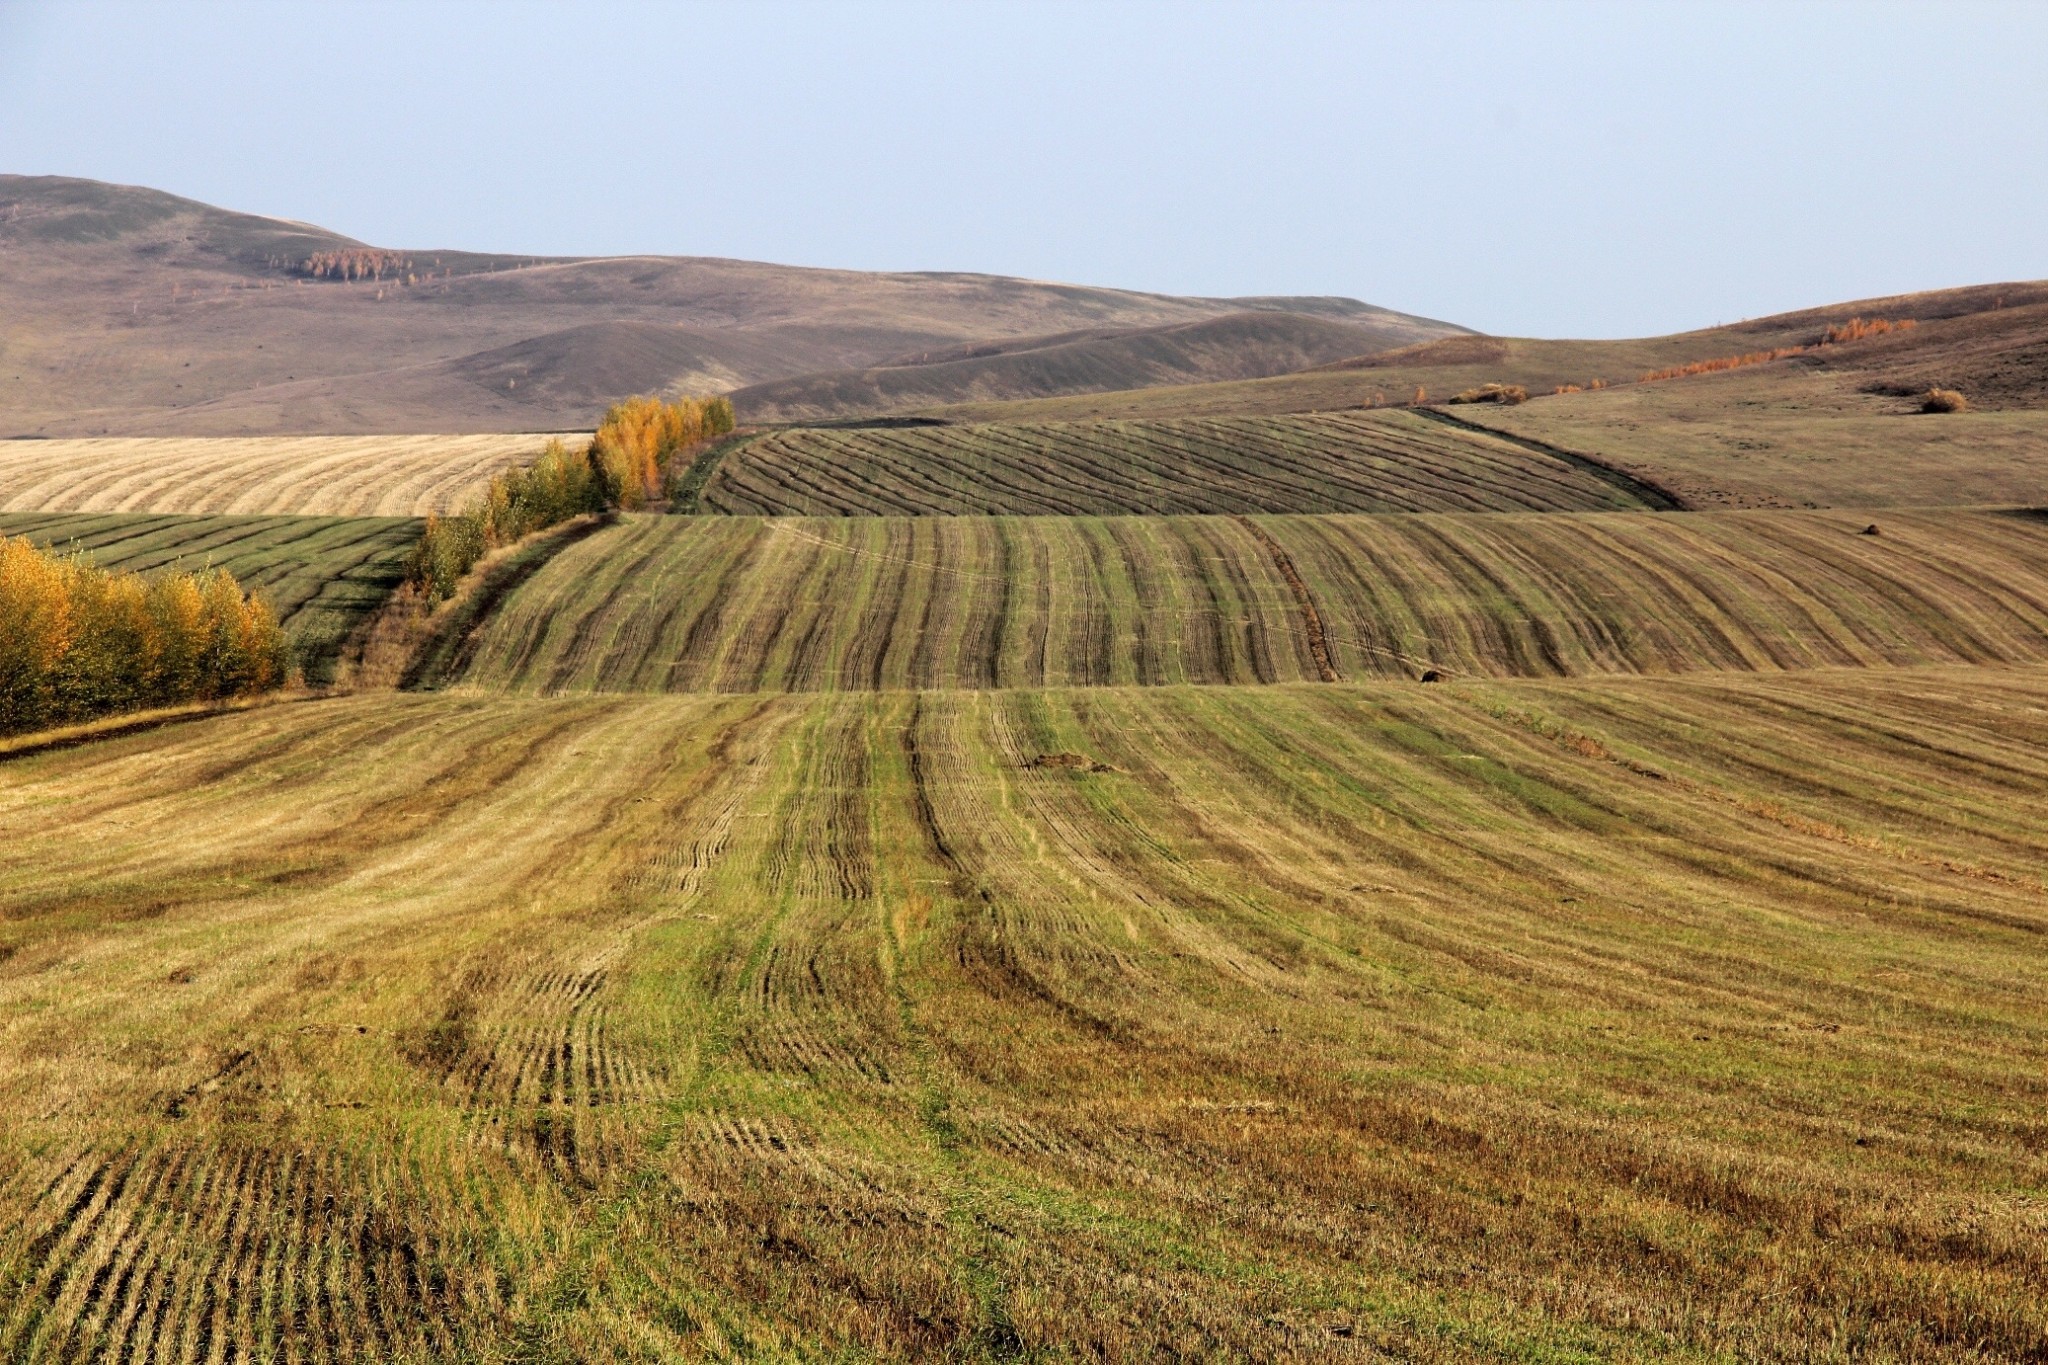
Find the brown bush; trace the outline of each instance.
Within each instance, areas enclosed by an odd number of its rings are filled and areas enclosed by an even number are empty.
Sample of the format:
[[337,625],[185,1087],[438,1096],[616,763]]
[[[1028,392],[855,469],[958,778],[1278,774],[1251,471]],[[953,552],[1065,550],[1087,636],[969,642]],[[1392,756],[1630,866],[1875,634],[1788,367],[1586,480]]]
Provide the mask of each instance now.
[[1953,389],[1931,388],[1922,401],[1920,410],[1925,413],[1957,413],[1968,410],[1968,401],[1962,393]]
[[1489,383],[1477,388],[1465,390],[1451,397],[1448,402],[1452,404],[1490,403],[1510,405],[1526,402],[1529,396],[1525,387],[1518,385],[1504,385],[1496,383]]

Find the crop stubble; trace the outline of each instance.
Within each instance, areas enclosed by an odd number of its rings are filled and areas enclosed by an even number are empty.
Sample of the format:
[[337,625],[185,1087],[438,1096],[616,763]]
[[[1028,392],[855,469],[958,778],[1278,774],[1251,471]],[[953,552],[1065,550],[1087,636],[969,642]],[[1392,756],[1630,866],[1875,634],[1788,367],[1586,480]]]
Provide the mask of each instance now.
[[[1717,1352],[1793,1355],[1817,1339],[1932,1360],[2023,1354],[2044,1332],[2040,1132],[2048,673],[1953,669],[1562,683],[534,699],[369,696],[270,708],[16,762],[4,771],[0,983],[0,1352],[17,1359],[365,1359],[853,1350],[912,1356],[1062,1342],[1081,1352],[1315,1356],[1346,1339],[1424,1358],[1573,1347],[1626,1358]],[[1029,766],[1042,753],[1084,754],[1101,769]]]
[[0,441],[0,512],[135,512],[244,515],[415,516],[456,511],[498,472],[536,458],[548,438],[533,434],[207,438],[109,438]]
[[1318,635],[1337,678],[1416,677],[1427,668],[1462,675],[1529,676],[2048,661],[2048,521],[2018,514],[1941,511],[1885,514],[1881,536],[1862,536],[1862,518],[1830,513],[1033,518],[631,518],[566,550],[508,597],[430,684],[533,691],[741,691],[1280,682],[1323,678]]
[[1456,429],[1400,411],[1279,417],[876,428],[800,428],[761,436],[729,454],[704,486],[698,505],[709,511],[739,515],[1084,515],[1217,513],[1618,510],[1666,505],[1652,490],[1632,488],[1626,475],[1598,473],[1486,434]]

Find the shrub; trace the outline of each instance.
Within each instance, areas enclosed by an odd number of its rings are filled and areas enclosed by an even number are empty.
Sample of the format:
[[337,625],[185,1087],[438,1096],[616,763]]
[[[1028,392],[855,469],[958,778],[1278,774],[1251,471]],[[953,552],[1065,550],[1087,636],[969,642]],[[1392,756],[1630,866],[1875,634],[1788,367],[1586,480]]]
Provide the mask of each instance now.
[[229,698],[276,688],[287,681],[288,659],[283,634],[266,603],[245,593],[231,575],[217,568],[198,574],[175,572],[153,577],[103,570],[79,556],[59,557],[21,540],[0,540],[0,733],[17,733],[150,706]]
[[1897,331],[1910,330],[1917,325],[1913,319],[1893,320],[1853,317],[1847,323],[1832,325],[1824,331],[1818,344],[1829,345],[1853,341]]
[[1451,397],[1447,402],[1455,404],[1490,403],[1510,405],[1526,402],[1529,396],[1525,387],[1518,385],[1504,385],[1496,383],[1490,383],[1480,387],[1463,391]]
[[1953,389],[1931,388],[1923,399],[1920,410],[1925,413],[1958,413],[1968,410],[1968,401],[1961,392]]

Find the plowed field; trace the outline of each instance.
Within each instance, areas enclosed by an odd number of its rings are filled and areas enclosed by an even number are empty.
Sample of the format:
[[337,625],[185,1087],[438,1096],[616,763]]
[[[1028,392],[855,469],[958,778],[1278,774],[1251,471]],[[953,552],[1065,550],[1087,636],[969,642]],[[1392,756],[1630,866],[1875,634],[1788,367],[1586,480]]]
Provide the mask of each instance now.
[[1669,499],[1623,475],[1530,450],[1505,439],[1453,428],[1402,411],[1305,416],[1142,422],[1095,422],[852,429],[793,429],[750,441],[725,459],[702,490],[701,507],[728,514],[867,515],[979,514],[1078,515],[1286,512],[1367,512],[1638,509],[1670,506]]
[[412,518],[208,517],[129,514],[12,514],[0,514],[0,536],[26,536],[40,544],[79,550],[105,568],[144,572],[173,567],[189,570],[220,567],[265,598],[283,623],[299,661],[315,682],[326,678],[343,638],[365,614],[379,606],[401,581],[405,560],[419,535],[420,523]]
[[502,469],[534,459],[546,438],[530,434],[239,438],[120,438],[0,442],[0,512],[124,512],[373,516],[415,516],[457,509]]
[[428,681],[535,691],[740,691],[1279,682],[1323,677],[1313,644],[1319,633],[1338,678],[1417,677],[1422,671],[1505,676],[2048,660],[2048,519],[1989,513],[1885,514],[1878,536],[1862,535],[1863,518],[1824,513],[1550,516],[776,519],[635,517],[572,546],[514,590]]
[[0,1359],[31,1361],[496,1360],[927,1357],[1560,1359],[1807,1358],[1831,1341],[1846,1355],[1938,1361],[2026,1359],[2048,1335],[2043,1103],[2048,1103],[2048,674],[1982,669],[1560,683],[1117,689],[976,694],[522,699],[369,695],[220,717],[0,764]]

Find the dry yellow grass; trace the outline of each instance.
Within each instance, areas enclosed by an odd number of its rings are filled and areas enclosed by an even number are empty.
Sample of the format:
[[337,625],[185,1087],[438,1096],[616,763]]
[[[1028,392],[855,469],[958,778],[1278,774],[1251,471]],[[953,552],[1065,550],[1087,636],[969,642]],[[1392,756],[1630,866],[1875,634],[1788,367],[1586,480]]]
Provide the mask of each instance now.
[[547,438],[541,434],[498,435],[330,436],[226,438],[118,438],[0,442],[0,512],[126,512],[354,516],[414,516],[453,511],[488,484],[492,474],[537,458]]
[[501,699],[383,695],[285,705],[0,763],[0,1358],[21,1360],[660,1360],[694,1358],[1785,1359],[2021,1360],[2044,1341],[2048,916],[2048,672],[1952,669],[1678,680],[867,695]]

